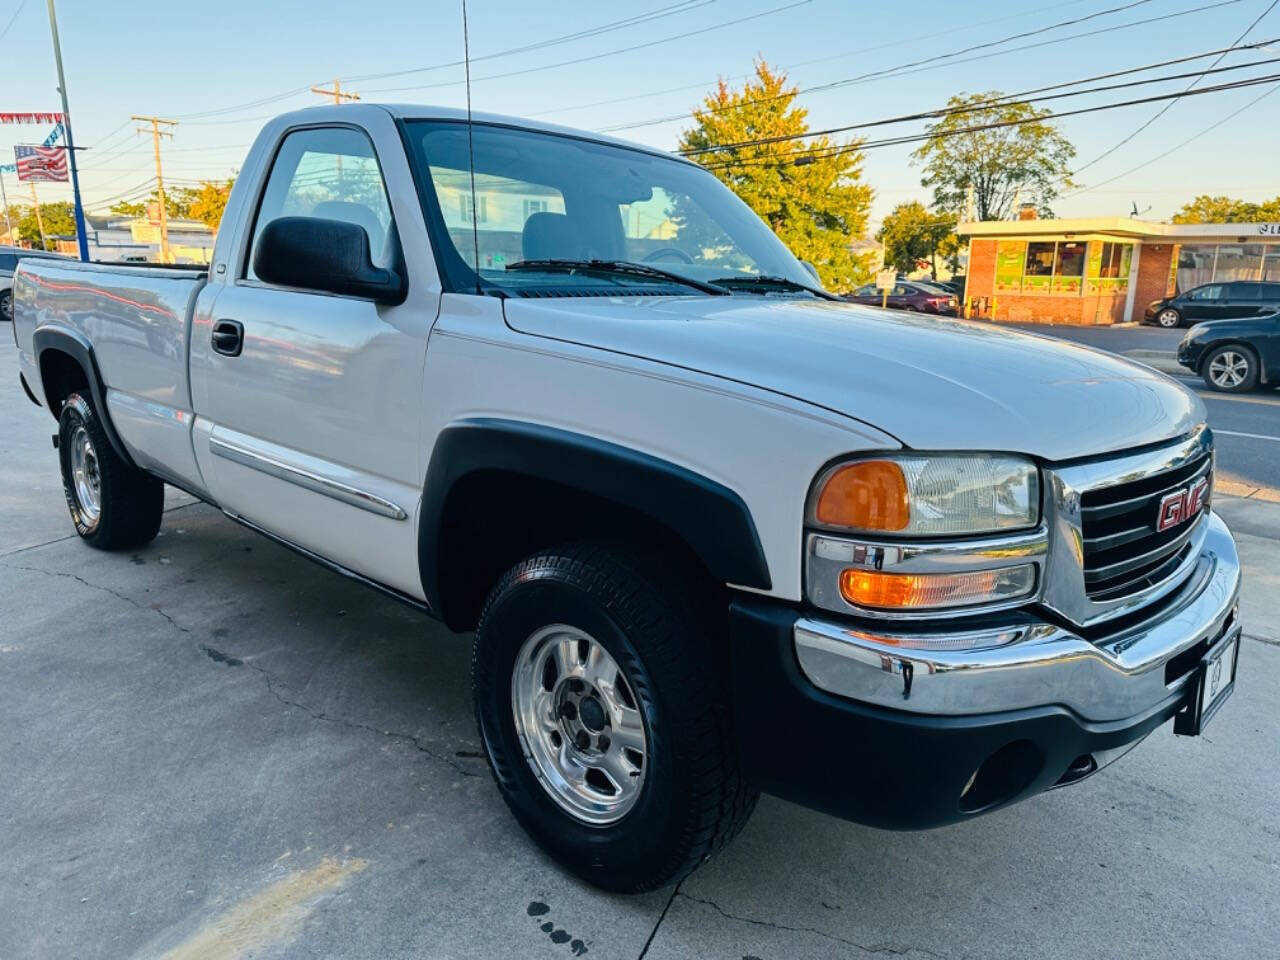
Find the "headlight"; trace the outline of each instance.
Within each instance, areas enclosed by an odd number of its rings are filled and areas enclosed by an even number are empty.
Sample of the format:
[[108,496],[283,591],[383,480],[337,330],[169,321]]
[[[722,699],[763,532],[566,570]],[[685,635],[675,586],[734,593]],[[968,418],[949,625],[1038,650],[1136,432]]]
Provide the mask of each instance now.
[[1039,475],[1037,467],[1026,458],[1000,454],[891,455],[836,465],[820,476],[811,504],[809,521],[827,529],[916,537],[947,537],[1016,530],[1035,526],[1039,516]]

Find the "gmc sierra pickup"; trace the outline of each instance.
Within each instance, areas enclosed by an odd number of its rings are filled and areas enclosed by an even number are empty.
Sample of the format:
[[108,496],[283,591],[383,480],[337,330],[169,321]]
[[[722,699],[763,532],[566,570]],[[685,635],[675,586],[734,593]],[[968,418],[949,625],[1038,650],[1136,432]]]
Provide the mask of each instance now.
[[897,829],[945,825],[1087,777],[1169,720],[1177,733],[1197,734],[1233,689],[1239,644],[1237,551],[1211,504],[1214,456],[1203,407],[1193,393],[1155,371],[1073,345],[950,319],[896,314],[839,302],[713,174],[673,156],[581,132],[443,109],[361,103],[291,112],[264,127],[235,182],[208,272],[27,260],[17,272],[15,333],[26,392],[53,414],[67,503],[78,535],[103,550],[135,547],[157,534],[166,482],[218,507],[229,517],[464,631],[473,631],[474,710],[498,791],[533,838],[577,874],[611,890],[644,891],[684,875],[743,827],[760,789],[862,823]]

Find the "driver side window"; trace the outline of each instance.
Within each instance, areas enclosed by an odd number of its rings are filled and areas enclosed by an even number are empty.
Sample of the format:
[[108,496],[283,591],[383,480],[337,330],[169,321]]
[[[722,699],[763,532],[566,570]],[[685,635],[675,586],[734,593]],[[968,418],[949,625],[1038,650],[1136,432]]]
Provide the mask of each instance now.
[[364,133],[351,128],[336,127],[300,130],[286,135],[278,150],[258,210],[245,276],[250,279],[257,279],[253,269],[253,256],[260,235],[267,224],[280,217],[310,217],[344,221],[362,227],[368,235],[372,262],[379,267],[390,266],[394,251],[391,241],[392,217],[381,171],[370,140]]
[[1198,288],[1191,293],[1190,299],[1198,301],[1216,300],[1221,299],[1222,293],[1222,285],[1215,284]]

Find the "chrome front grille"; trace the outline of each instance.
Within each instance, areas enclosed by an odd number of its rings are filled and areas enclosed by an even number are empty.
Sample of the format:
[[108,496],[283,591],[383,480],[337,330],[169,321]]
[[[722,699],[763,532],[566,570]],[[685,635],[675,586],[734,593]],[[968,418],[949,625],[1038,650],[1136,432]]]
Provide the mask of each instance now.
[[1211,474],[1212,458],[1208,452],[1188,463],[1124,483],[1081,493],[1081,521],[1083,541],[1083,572],[1086,596],[1092,600],[1115,599],[1148,589],[1161,581],[1176,569],[1188,550],[1195,523],[1181,522],[1164,531],[1156,530],[1161,503],[1170,494],[1186,489]]
[[1157,529],[1161,501],[1166,495],[1187,488],[1212,472],[1212,433],[1203,425],[1184,437],[1165,446],[1093,461],[1046,468],[1046,518],[1050,533],[1050,548],[1044,575],[1043,603],[1076,624],[1086,626],[1133,612],[1166,596],[1184,582],[1198,562],[1208,527],[1208,508],[1186,522],[1176,523],[1164,532]]

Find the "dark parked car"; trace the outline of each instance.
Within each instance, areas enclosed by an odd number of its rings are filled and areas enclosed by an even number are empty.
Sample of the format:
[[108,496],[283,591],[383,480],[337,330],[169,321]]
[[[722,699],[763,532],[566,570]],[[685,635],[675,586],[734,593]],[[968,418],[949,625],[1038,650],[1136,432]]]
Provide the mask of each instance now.
[[1187,333],[1178,347],[1177,358],[1180,364],[1201,375],[1210,388],[1225,392],[1244,392],[1255,388],[1258,384],[1273,385],[1280,381],[1280,311],[1248,318],[1206,322],[1195,325]]
[[[948,292],[921,282],[898,281],[889,293],[886,306],[893,309],[922,312],[950,316],[956,316],[958,305],[957,297]],[[870,283],[845,296],[846,300],[853,303],[880,306],[883,300],[883,292]]]
[[19,260],[34,257],[56,257],[60,255],[16,247],[0,246],[0,320],[11,321],[13,316],[12,291],[13,275]]
[[1235,281],[1210,283],[1194,287],[1173,297],[1155,301],[1146,308],[1142,322],[1156,324],[1167,329],[1205,321],[1255,316],[1280,309],[1280,283],[1270,282]]

